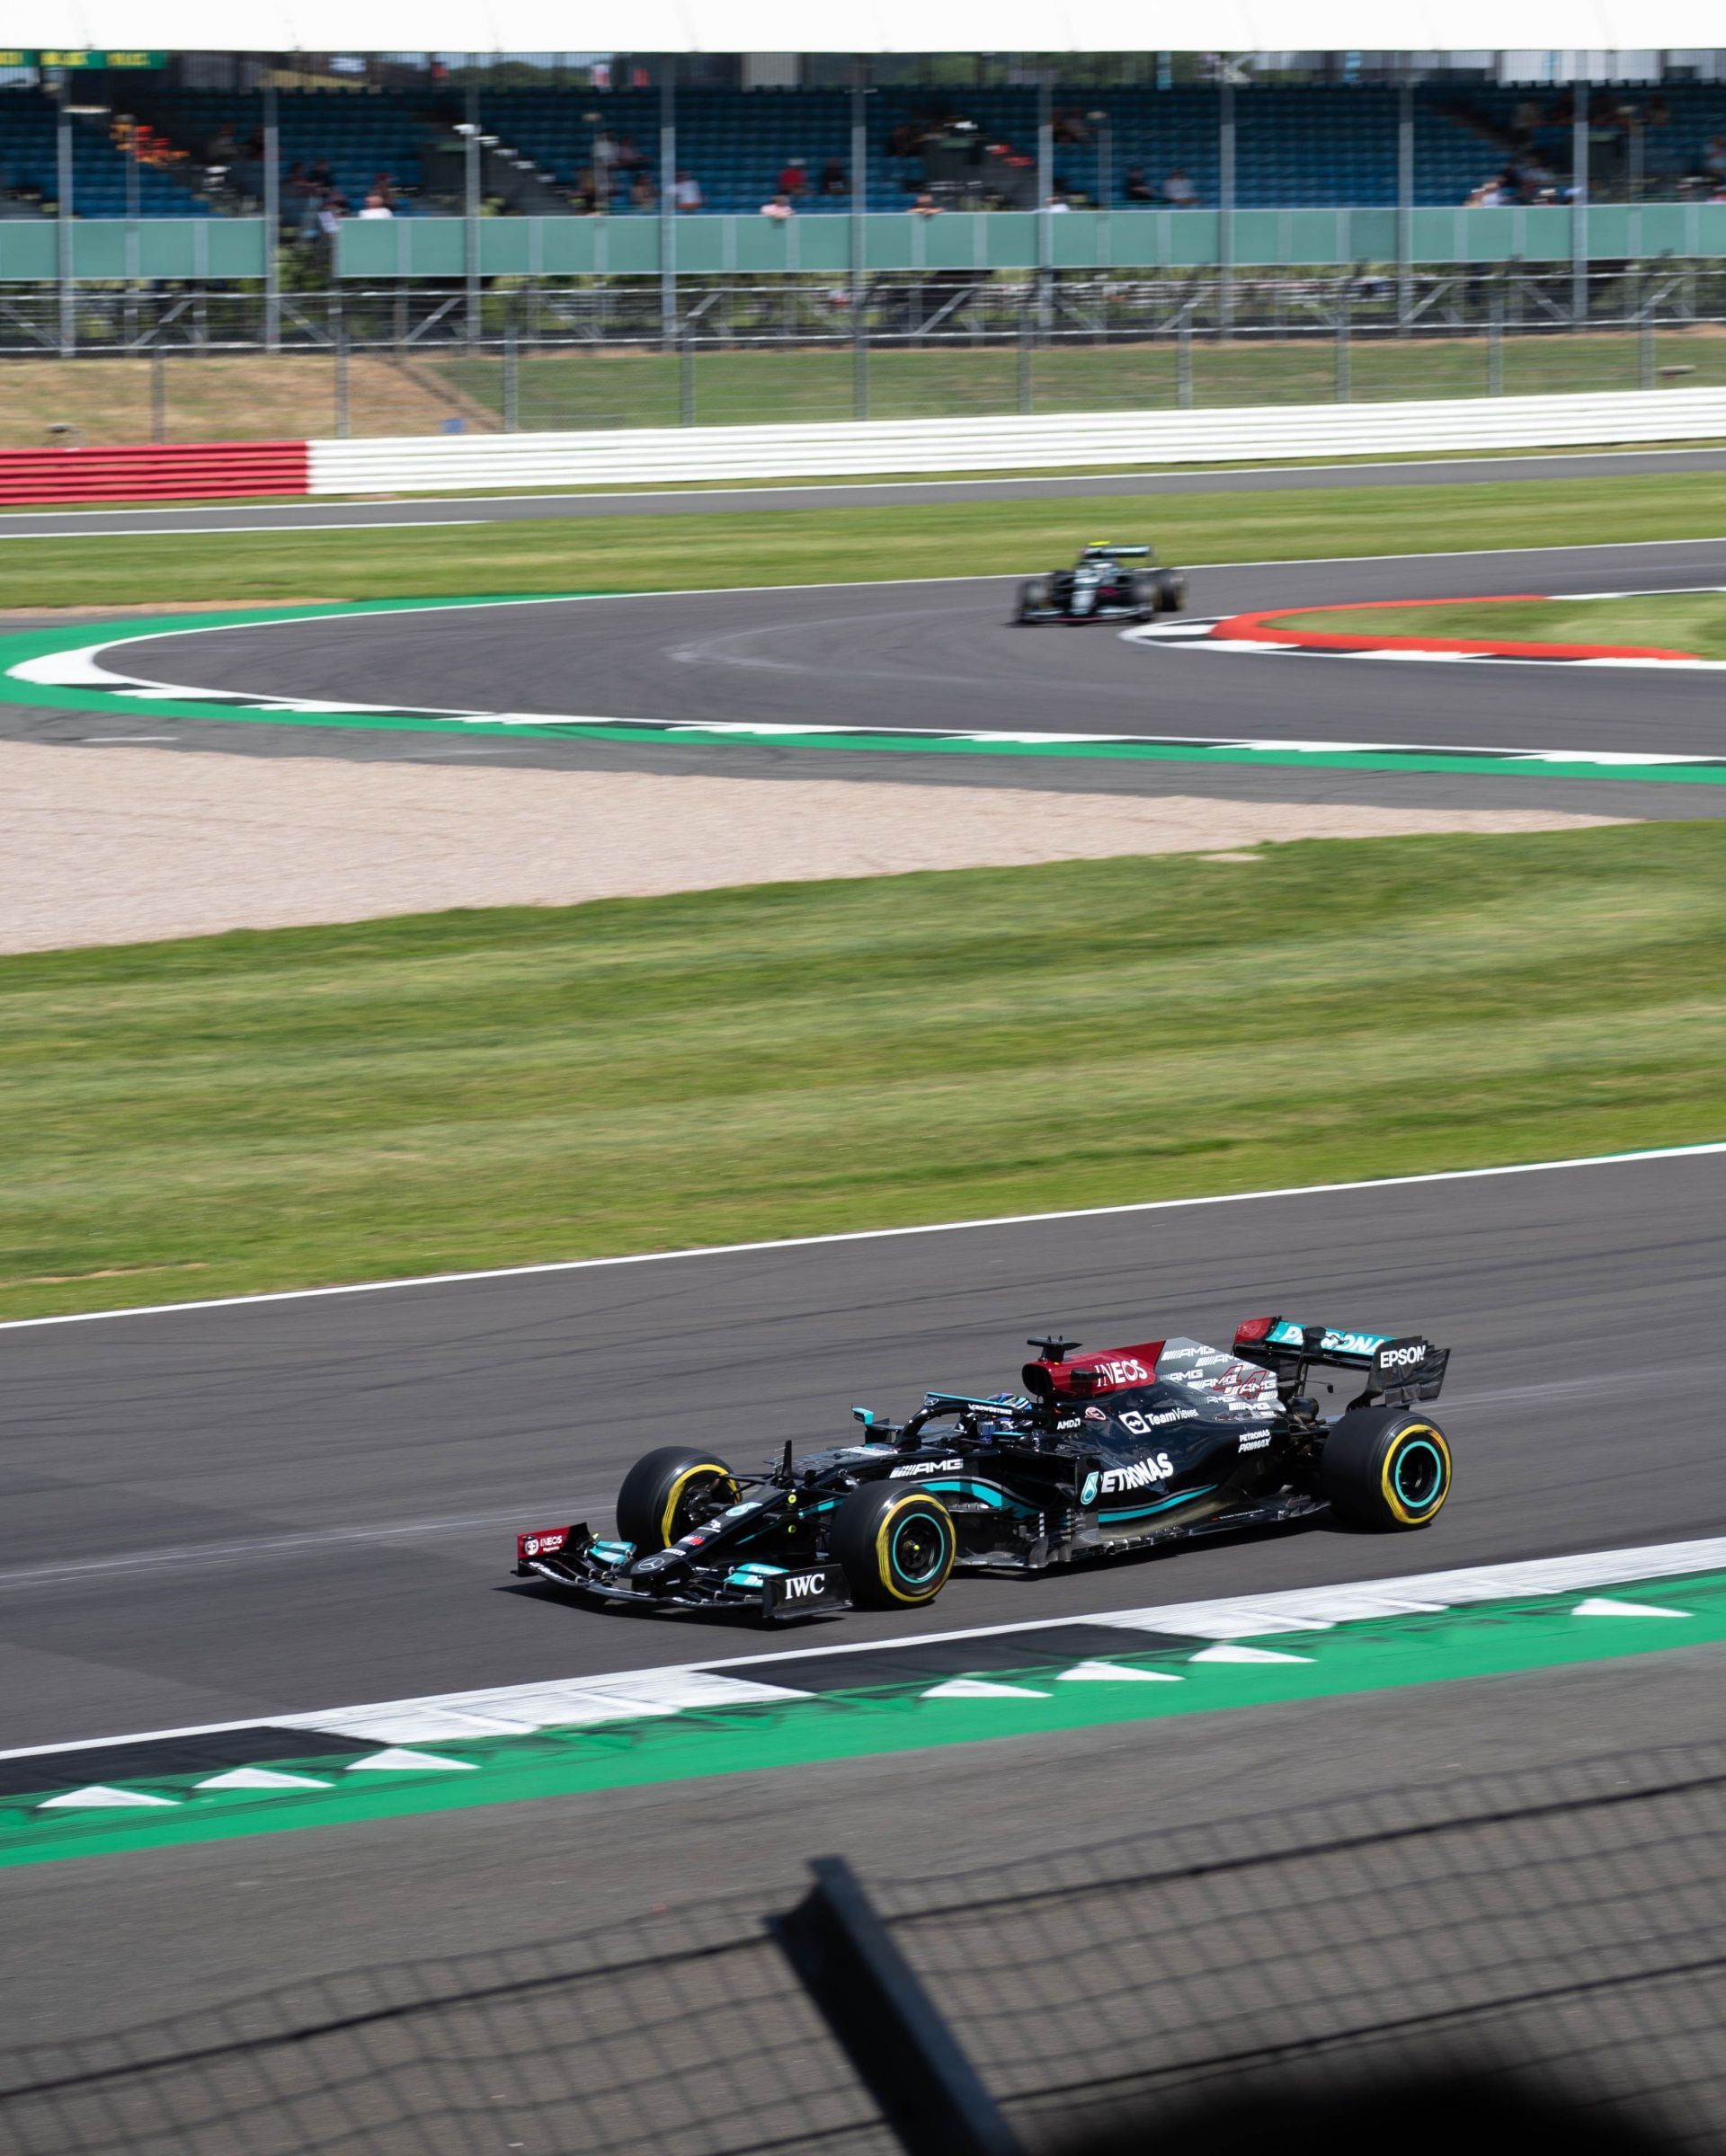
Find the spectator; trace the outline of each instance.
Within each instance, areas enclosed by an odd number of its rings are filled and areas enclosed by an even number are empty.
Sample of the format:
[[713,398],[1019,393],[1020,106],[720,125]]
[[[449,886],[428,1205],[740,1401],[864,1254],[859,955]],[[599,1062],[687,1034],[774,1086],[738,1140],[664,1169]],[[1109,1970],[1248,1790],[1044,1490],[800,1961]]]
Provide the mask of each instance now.
[[387,219],[393,217],[393,211],[384,196],[374,189],[367,197],[364,207],[359,213],[359,217],[363,220]]
[[1162,184],[1163,200],[1177,209],[1196,207],[1198,199],[1197,190],[1186,168],[1175,167],[1168,173]]
[[618,139],[616,162],[625,172],[632,172],[645,167],[645,158],[631,134],[624,133]]
[[645,170],[639,170],[630,183],[629,197],[631,207],[637,211],[652,212],[657,207],[657,191],[652,178]]
[[334,186],[334,175],[328,156],[321,156],[314,160],[307,173],[307,183],[313,190],[320,191],[327,191]]
[[396,190],[391,175],[382,172],[373,174],[368,192],[369,197],[376,195],[387,208],[393,209],[396,195]]
[[218,126],[210,138],[207,148],[207,162],[212,164],[227,165],[232,163],[238,151],[238,142],[233,126],[226,120]]
[[761,206],[760,214],[777,222],[783,222],[794,217],[795,209],[789,195],[781,191]]
[[322,198],[316,215],[317,229],[325,240],[334,241],[347,207],[343,198],[333,189]]
[[698,213],[704,208],[704,198],[699,183],[689,170],[680,170],[676,175],[673,190],[673,200],[679,213]]
[[836,157],[830,157],[824,163],[820,178],[820,193],[827,197],[844,197],[849,195],[850,190],[846,168],[842,161]]
[[807,177],[805,161],[800,156],[792,156],[780,173],[777,183],[778,195],[796,199],[807,191]]
[[1726,136],[1716,134],[1710,137],[1705,146],[1702,160],[1702,169],[1713,179],[1726,178]]
[[1125,180],[1123,191],[1125,200],[1132,202],[1149,203],[1155,200],[1154,191],[1143,166],[1134,164],[1128,169]]
[[1052,193],[1047,197],[1045,206],[1049,212],[1066,212],[1071,206],[1059,192]]
[[930,193],[924,192],[917,195],[907,214],[926,217],[941,214],[941,207]]

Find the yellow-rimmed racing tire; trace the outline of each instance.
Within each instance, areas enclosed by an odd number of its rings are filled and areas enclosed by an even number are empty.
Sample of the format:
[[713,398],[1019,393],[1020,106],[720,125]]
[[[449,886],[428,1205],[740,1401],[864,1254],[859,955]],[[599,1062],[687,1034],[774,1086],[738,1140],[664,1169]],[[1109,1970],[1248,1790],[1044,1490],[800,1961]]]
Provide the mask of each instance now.
[[1353,1526],[1381,1530],[1407,1530],[1428,1525],[1444,1505],[1451,1490],[1452,1463],[1448,1442],[1436,1422],[1414,1410],[1384,1407],[1357,1410],[1343,1416],[1326,1438],[1320,1461],[1320,1486],[1337,1516]]
[[617,1504],[618,1534],[642,1553],[663,1550],[738,1500],[741,1489],[729,1466],[714,1453],[681,1446],[658,1447],[639,1460],[623,1479]]
[[845,1498],[835,1514],[831,1533],[831,1552],[843,1568],[851,1600],[860,1608],[892,1609],[917,1607],[931,1602],[949,1577],[957,1551],[957,1538],[951,1515],[939,1499],[922,1489],[889,1481],[864,1484]]

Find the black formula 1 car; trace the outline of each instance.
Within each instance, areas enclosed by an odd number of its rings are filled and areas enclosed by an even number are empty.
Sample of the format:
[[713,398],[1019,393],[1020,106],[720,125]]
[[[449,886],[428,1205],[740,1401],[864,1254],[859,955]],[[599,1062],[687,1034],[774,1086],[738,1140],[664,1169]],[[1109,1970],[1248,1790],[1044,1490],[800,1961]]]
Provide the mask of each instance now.
[[[516,1572],[609,1605],[641,1609],[744,1608],[770,1620],[867,1608],[914,1609],[932,1601],[954,1570],[1014,1575],[1127,1554],[1181,1538],[1286,1522],[1325,1508],[1356,1527],[1402,1530],[1429,1524],[1449,1495],[1452,1460],[1445,1434],[1415,1404],[1437,1397],[1450,1353],[1421,1338],[1343,1332],[1265,1317],[1242,1324],[1228,1353],[1184,1337],[1078,1355],[1076,1341],[1036,1340],[1019,1392],[983,1397],[933,1390],[902,1426],[858,1407],[862,1442],[797,1455],[789,1442],[776,1467],[748,1477],[702,1444],[673,1443],[647,1453],[622,1481],[614,1538],[596,1537],[584,1523],[541,1529],[518,1536]],[[1359,1391],[1340,1411],[1325,1416],[1309,1386],[1313,1371],[1358,1373]]]
[[1014,619],[1020,626],[1044,622],[1148,621],[1159,615],[1180,611],[1186,606],[1187,584],[1182,572],[1153,566],[1154,552],[1149,546],[1119,546],[1098,543],[1085,546],[1073,567],[1025,581],[1019,586]]

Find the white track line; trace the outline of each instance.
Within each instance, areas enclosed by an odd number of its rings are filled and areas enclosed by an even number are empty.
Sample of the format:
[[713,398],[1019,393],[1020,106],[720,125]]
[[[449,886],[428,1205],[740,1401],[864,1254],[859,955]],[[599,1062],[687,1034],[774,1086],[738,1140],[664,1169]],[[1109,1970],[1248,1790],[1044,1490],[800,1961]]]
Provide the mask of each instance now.
[[645,1264],[1127,1215],[1389,1188],[1406,1187],[1673,1158],[1689,1158],[1726,1154],[1726,1140],[1452,1171],[1439,1171],[1233,1193],[780,1238],[568,1261],[553,1261],[420,1276],[0,1321],[0,1331],[269,1304]]

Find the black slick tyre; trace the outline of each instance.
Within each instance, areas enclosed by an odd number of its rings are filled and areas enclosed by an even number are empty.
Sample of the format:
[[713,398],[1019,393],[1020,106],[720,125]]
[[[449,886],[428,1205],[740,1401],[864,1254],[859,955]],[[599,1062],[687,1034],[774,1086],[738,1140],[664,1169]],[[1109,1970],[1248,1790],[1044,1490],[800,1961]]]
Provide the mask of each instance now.
[[1129,588],[1134,617],[1142,622],[1151,620],[1157,615],[1161,605],[1159,581],[1161,572],[1138,572],[1132,576]]
[[1014,617],[1015,623],[1022,626],[1031,624],[1039,613],[1046,609],[1050,603],[1049,587],[1046,580],[1036,579],[1021,582],[1019,587]]
[[663,1550],[738,1500],[739,1486],[728,1465],[713,1453],[681,1446],[665,1446],[644,1455],[627,1474],[620,1487],[616,1509],[618,1534],[642,1553]]
[[1435,1518],[1447,1499],[1453,1476],[1448,1444],[1439,1426],[1419,1412],[1381,1406],[1345,1414],[1325,1440],[1319,1468],[1320,1486],[1337,1515],[1349,1525],[1390,1532],[1425,1527]]
[[1152,572],[1148,581],[1155,587],[1157,610],[1165,613],[1184,611],[1187,601],[1187,579],[1181,572],[1169,569],[1159,569]]
[[917,1607],[932,1601],[950,1575],[958,1547],[953,1519],[939,1500],[921,1488],[888,1481],[865,1484],[845,1498],[834,1517],[831,1536],[832,1553],[842,1566],[852,1601],[861,1608],[889,1609]]

